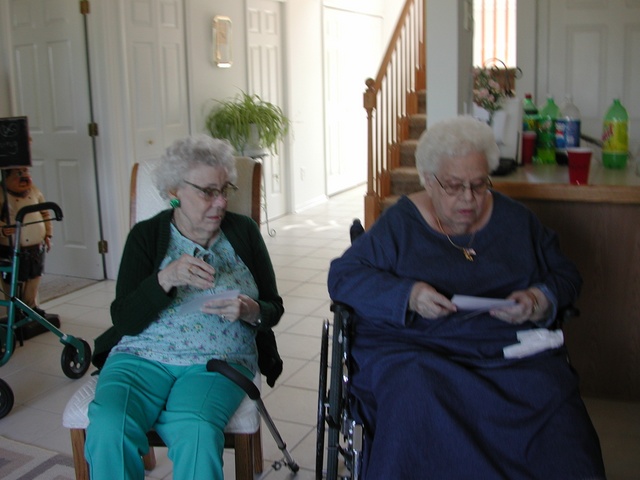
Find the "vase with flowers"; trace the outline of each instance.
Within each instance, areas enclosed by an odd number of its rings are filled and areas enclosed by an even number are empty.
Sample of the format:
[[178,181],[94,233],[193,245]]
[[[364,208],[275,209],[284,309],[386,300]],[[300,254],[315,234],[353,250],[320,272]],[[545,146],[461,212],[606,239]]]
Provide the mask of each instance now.
[[493,69],[484,67],[474,67],[473,72],[473,98],[474,104],[488,112],[488,123],[490,123],[495,112],[501,109],[503,100],[506,94],[500,83],[493,78]]

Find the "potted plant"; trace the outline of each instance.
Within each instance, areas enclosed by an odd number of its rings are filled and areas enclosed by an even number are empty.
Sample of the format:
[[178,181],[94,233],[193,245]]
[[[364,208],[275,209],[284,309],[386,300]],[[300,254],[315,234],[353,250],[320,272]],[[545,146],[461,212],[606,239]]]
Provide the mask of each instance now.
[[290,128],[290,121],[284,114],[281,108],[260,98],[258,95],[242,92],[231,100],[217,101],[210,111],[206,119],[206,128],[213,137],[227,139],[233,146],[238,154],[250,156],[257,156],[264,155],[267,151],[277,153],[279,143],[284,139]]

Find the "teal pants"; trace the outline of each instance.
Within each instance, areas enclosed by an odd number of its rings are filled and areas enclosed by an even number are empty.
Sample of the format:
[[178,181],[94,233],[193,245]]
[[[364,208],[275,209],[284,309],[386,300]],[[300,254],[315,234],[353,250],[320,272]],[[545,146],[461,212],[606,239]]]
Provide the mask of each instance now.
[[[145,473],[141,457],[150,450],[145,433],[153,427],[168,446],[168,457],[173,461],[173,478],[182,480],[223,479],[222,457],[224,445],[224,428],[244,397],[244,392],[234,383],[218,373],[207,372],[205,365],[181,366],[166,365],[127,354],[117,354],[108,358],[100,374],[94,399],[90,406],[85,451],[92,480],[144,479]],[[237,365],[233,365],[249,378],[254,378],[249,370]]]

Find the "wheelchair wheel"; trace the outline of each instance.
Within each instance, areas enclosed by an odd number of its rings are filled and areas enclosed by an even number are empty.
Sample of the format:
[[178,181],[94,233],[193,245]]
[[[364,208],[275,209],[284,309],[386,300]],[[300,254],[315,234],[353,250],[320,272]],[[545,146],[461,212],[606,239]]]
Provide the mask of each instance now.
[[91,362],[91,349],[89,344],[84,340],[80,339],[84,349],[84,360],[80,362],[80,356],[78,350],[73,345],[69,344],[65,345],[61,357],[61,364],[63,372],[67,377],[74,379],[80,378],[85,374],[89,367]]
[[328,320],[324,320],[321,343],[321,354],[320,359],[319,382],[318,404],[317,419],[316,444],[316,480],[322,480],[323,476],[324,451],[325,443],[326,408],[327,396],[328,352],[329,324]]
[[8,384],[4,380],[0,379],[0,418],[4,418],[11,410],[14,404],[14,395],[12,390]]

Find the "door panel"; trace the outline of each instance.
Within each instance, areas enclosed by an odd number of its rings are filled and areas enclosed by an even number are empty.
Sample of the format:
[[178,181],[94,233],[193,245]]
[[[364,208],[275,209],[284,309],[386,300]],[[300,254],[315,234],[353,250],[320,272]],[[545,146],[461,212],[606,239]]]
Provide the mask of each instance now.
[[327,169],[327,194],[332,195],[365,182],[367,165],[367,132],[366,113],[362,105],[366,79],[376,75],[380,59],[382,28],[382,20],[378,17],[331,8],[324,8],[324,40],[325,102],[325,118]]
[[[248,45],[247,49],[249,72],[249,93],[258,95],[263,99],[283,108],[282,31],[281,2],[270,0],[249,0],[247,14]],[[286,213],[285,177],[286,166],[286,150],[280,145],[277,154],[267,155],[263,160],[263,172],[265,180],[265,193],[268,217],[272,218],[280,216]]]
[[12,53],[11,69],[14,89],[11,93],[16,102],[15,114],[28,116],[32,145],[33,181],[43,192],[47,200],[59,203],[64,215],[63,223],[54,222],[54,246],[46,261],[46,272],[50,273],[98,279],[103,278],[102,256],[98,253],[99,232],[97,198],[92,141],[88,134],[88,126],[91,122],[83,20],[76,0],[14,0],[9,3],[10,21],[10,46]]
[[134,131],[135,159],[139,161],[148,159],[159,158],[170,143],[189,134],[184,29],[182,0],[139,0],[135,2],[125,2],[127,61],[129,76],[130,103],[132,123]]

